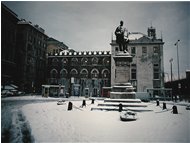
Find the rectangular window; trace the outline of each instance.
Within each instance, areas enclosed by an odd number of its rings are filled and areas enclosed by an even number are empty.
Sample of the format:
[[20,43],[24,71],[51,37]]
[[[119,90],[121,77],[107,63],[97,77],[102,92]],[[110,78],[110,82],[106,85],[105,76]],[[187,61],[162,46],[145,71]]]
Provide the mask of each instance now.
[[142,55],[146,55],[147,53],[147,47],[142,47]]
[[136,68],[136,64],[132,63],[131,66],[132,67]]
[[156,79],[160,79],[159,76],[159,64],[154,64],[153,67],[153,75],[154,77],[152,78]]
[[153,50],[154,54],[159,54],[159,48],[157,47],[153,47]]
[[136,47],[131,47],[131,54],[134,55],[136,54]]
[[161,81],[159,80],[154,80],[153,83],[153,88],[160,88],[161,86]]
[[136,69],[131,69],[131,79],[136,79]]

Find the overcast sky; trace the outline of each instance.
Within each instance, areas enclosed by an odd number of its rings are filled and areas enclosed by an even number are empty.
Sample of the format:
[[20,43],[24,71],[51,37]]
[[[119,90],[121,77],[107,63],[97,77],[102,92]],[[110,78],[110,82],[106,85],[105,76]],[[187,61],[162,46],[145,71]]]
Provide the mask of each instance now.
[[19,18],[23,18],[42,27],[47,35],[65,43],[69,47],[77,51],[101,51],[105,50],[109,51],[111,48],[110,44],[111,40],[111,34],[119,24],[120,19],[124,21],[124,25],[128,30],[130,32],[141,32],[147,35],[147,28],[151,26],[151,25],[156,28],[157,38],[160,38],[162,32],[163,41],[165,42],[164,47],[164,62],[165,72],[170,73],[170,66],[169,59],[173,58],[173,71],[177,80],[177,51],[174,45],[177,40],[180,39],[179,46],[180,71],[181,75],[185,76],[185,71],[190,68],[190,19],[190,2],[126,2],[128,1],[120,2],[113,2],[115,1],[107,2],[68,2],[64,1],[54,2],[17,2],[2,2],[18,15]]

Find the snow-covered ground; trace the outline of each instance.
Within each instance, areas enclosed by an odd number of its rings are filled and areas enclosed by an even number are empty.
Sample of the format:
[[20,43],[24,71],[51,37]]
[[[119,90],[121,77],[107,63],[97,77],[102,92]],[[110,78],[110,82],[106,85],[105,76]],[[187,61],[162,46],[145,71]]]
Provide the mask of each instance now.
[[[103,103],[103,100],[95,100],[95,104],[93,106],[90,100],[86,99],[87,107],[81,108],[83,97],[73,97],[66,99],[65,105],[57,105],[58,98],[43,98],[40,96],[26,96],[22,97],[13,97],[1,99],[1,128],[2,142],[12,142],[10,143],[23,142],[190,142],[190,111],[185,109],[185,108],[188,103],[184,102],[177,103],[178,110],[179,114],[172,114],[171,110],[164,110],[164,112],[160,106],[156,106],[156,102],[147,103],[143,103],[149,106],[145,108],[139,106],[137,111],[149,111],[147,112],[137,112],[138,120],[130,122],[121,122],[119,116],[119,112],[115,111],[99,111],[95,110],[91,111],[92,106],[96,108],[98,103]],[[73,103],[74,107],[72,111],[67,111],[69,100]],[[172,102],[166,102],[168,109],[172,108],[173,104]],[[130,109],[135,109],[135,107],[130,107]],[[160,104],[162,107],[162,102]]]
[[[67,112],[68,104],[67,100],[64,105],[57,105],[57,99],[50,102],[36,103],[27,104],[22,107],[21,111],[23,114],[24,119],[28,122],[31,129],[31,133],[36,143],[37,142],[181,142],[190,142],[190,111],[185,109],[185,106],[181,106],[177,105],[178,110],[179,114],[172,114],[171,110],[163,111],[161,107],[157,106],[155,102],[153,103],[147,103],[148,107],[145,108],[153,110],[148,112],[137,112],[138,120],[129,122],[124,122],[120,121],[120,113],[116,111],[96,111],[98,110],[91,111],[91,107],[96,107],[98,103],[102,103],[104,101],[95,100],[95,104],[91,104],[90,100],[86,101],[88,106],[80,108],[82,101],[78,101],[74,99],[70,99],[74,106],[73,110]],[[173,105],[167,103],[167,108],[171,109]],[[160,104],[162,107],[162,102]]]

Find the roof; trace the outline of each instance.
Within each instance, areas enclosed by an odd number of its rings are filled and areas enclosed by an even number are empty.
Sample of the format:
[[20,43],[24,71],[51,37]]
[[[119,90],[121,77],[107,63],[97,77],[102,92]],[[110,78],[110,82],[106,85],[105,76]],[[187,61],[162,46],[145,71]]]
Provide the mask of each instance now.
[[74,52],[66,50],[61,51],[59,54],[57,53],[54,54],[52,55],[50,52],[48,56],[63,56],[63,55],[66,56],[71,56],[76,55],[74,56],[78,55],[81,56],[88,55],[92,56],[90,55],[103,55],[101,56],[109,55],[110,56],[111,55],[111,51],[74,51]]
[[4,9],[3,8],[13,15],[14,17],[18,19],[18,15],[15,13],[4,4],[1,2],[1,6],[3,6],[0,8]]
[[129,33],[128,38],[130,40],[136,40],[146,35],[139,32],[131,32],[133,33]]
[[63,48],[66,49],[64,48],[68,49],[69,47],[65,44],[64,43],[57,40],[51,37],[50,36],[47,40],[47,44],[54,44],[60,47],[61,48]]

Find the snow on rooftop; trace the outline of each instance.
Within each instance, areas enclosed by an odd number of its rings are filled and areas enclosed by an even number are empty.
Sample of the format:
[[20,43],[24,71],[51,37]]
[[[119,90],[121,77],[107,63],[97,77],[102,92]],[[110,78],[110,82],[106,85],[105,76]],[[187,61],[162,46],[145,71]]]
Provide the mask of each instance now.
[[128,35],[129,40],[136,40],[146,35],[143,34],[138,32],[133,32]]

